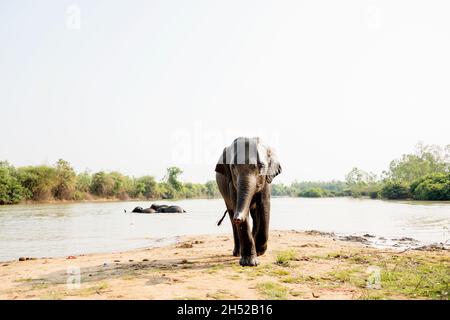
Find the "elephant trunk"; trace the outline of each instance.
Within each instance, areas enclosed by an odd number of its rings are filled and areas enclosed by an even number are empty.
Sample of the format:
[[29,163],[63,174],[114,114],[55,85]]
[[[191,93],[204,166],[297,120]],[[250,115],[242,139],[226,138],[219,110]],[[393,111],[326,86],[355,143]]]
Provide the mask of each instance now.
[[239,177],[237,183],[237,197],[236,210],[234,214],[233,221],[235,224],[239,224],[247,220],[249,216],[250,204],[256,188],[256,180],[249,177]]

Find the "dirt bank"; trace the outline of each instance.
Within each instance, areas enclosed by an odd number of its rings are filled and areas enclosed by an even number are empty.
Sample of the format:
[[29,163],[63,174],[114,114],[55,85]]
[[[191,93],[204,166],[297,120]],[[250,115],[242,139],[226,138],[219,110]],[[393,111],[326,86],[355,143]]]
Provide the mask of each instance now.
[[[135,250],[119,253],[86,255],[76,257],[7,262],[0,264],[0,299],[7,299],[386,299],[413,299],[417,298],[448,299],[450,278],[450,255],[448,250],[420,251],[415,250],[399,251],[371,248],[360,242],[342,241],[330,235],[315,232],[275,231],[271,233],[268,252],[260,258],[260,265],[255,268],[243,268],[238,265],[238,258],[231,256],[232,242],[229,235],[185,237],[177,244],[165,247]],[[80,285],[77,287],[78,269],[80,273]]]

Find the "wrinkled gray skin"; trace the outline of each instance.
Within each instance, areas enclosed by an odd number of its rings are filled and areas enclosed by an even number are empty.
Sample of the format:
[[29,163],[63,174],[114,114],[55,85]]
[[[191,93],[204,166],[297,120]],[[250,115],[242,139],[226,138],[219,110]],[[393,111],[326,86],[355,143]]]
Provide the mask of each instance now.
[[[240,256],[240,266],[256,266],[258,263],[257,256],[264,254],[267,248],[267,244],[269,233],[270,203],[270,184],[275,176],[281,173],[281,166],[273,150],[269,147],[263,144],[259,138],[251,138],[257,146],[257,152],[258,158],[255,164],[244,164],[222,163],[223,155],[219,160],[216,166],[216,180],[221,194],[225,202],[233,228],[234,245],[233,256]],[[224,153],[232,153],[231,158],[234,159],[237,151],[232,148],[233,144],[223,150]],[[250,226],[249,215],[251,215],[253,222],[252,229]]]
[[150,208],[155,210],[156,211],[157,211],[164,208],[168,208],[170,206],[166,205],[162,205],[152,204]]
[[157,211],[151,208],[148,208],[144,209],[141,207],[137,207],[135,208],[134,208],[132,212],[135,213],[153,213],[157,212]]
[[169,213],[185,213],[186,211],[180,207],[178,206],[170,206],[162,208],[161,208],[156,212]]
[[159,205],[151,204],[153,205],[149,208],[156,210],[156,212],[161,213],[185,213],[186,211],[180,207],[178,206]]

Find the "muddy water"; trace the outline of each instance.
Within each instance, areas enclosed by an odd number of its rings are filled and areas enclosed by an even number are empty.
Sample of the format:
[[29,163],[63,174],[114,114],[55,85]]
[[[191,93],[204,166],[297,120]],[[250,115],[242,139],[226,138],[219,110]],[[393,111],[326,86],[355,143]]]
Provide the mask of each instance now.
[[[146,206],[150,203],[126,202],[88,203],[12,206],[0,206],[0,261],[15,259],[22,256],[33,257],[49,257],[81,254],[85,253],[119,251],[138,247],[163,245],[175,241],[177,236],[191,234],[214,234],[231,232],[229,220],[225,220],[221,227],[217,227],[215,223],[224,211],[223,200],[185,200],[175,202],[189,212],[185,214],[125,214],[124,209],[130,210],[137,205]],[[450,203],[398,202],[375,200],[362,200],[346,198],[322,199],[288,198],[273,198],[272,206],[271,229],[317,230],[348,235],[358,235],[369,234],[377,236],[370,240],[377,245],[391,245],[396,243],[395,239],[406,237],[417,239],[421,245],[450,240]]]

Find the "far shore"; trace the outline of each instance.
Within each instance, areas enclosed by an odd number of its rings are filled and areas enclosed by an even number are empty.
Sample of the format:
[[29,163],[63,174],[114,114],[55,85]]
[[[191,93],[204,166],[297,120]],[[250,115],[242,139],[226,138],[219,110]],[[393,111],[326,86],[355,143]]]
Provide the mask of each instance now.
[[239,267],[239,258],[231,256],[232,236],[226,235],[184,236],[177,243],[162,247],[132,250],[124,252],[91,254],[58,258],[46,258],[0,263],[0,299],[448,299],[450,278],[450,251],[441,248],[431,247],[420,250],[409,250],[377,249],[360,242],[344,241],[332,234],[311,231],[307,232],[291,231],[271,231],[267,253],[259,258],[259,267]]
[[131,198],[127,199],[111,198],[93,198],[95,199],[77,200],[59,200],[55,199],[42,201],[32,201],[32,200],[21,202],[16,204],[0,205],[0,207],[5,206],[35,205],[56,204],[67,204],[90,203],[98,203],[119,202],[139,202],[143,203],[162,202],[166,201],[167,202],[171,202],[185,200],[202,199],[206,200],[215,199],[220,199],[218,198],[187,198],[165,199],[157,199]]
[[[113,198],[95,198],[83,200],[59,200],[55,199],[42,201],[36,201],[30,200],[22,202],[15,204],[0,205],[0,208],[6,206],[34,205],[56,204],[67,204],[90,203],[97,203],[120,202],[138,202],[142,203],[163,202],[171,202],[189,200],[205,200],[222,199],[219,197],[214,198],[185,198],[163,199],[156,199],[134,198],[125,199]],[[379,199],[372,199],[369,197],[353,197],[349,196],[331,197],[299,197],[277,196],[272,196],[272,198],[290,198],[313,199],[338,199],[343,198],[367,200],[379,200],[391,202],[396,202],[400,203],[404,202],[432,204],[435,203],[450,203],[450,201],[444,200],[435,201],[433,200],[426,200],[404,199],[399,200]]]

